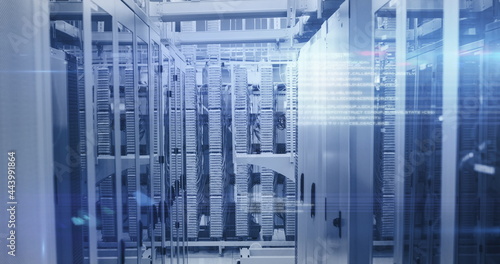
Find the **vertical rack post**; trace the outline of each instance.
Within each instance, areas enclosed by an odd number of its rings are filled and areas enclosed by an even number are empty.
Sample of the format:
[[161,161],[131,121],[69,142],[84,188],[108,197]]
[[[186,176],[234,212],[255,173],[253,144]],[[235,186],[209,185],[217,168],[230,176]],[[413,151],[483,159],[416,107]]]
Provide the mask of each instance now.
[[[460,27],[459,18],[459,5],[456,1],[448,0],[443,0],[444,13],[443,16],[443,121],[442,125],[443,129],[443,134],[442,149],[445,149],[447,153],[458,153],[458,96],[459,74],[459,31]],[[456,155],[442,155],[442,164],[441,205],[441,240],[440,263],[455,263],[456,257],[456,212],[457,204],[456,200],[457,194],[457,159]]]
[[95,177],[96,173],[96,163],[94,123],[93,95],[92,56],[92,43],[88,40],[92,39],[91,10],[92,3],[89,1],[83,1],[83,38],[87,41],[84,41],[84,58],[85,102],[85,109],[86,131],[85,135],[87,140],[86,150],[87,162],[87,186],[89,222],[89,263],[97,263],[97,223],[96,219],[97,215],[96,204],[96,189],[95,191],[96,181]]
[[[119,77],[119,56],[113,56],[113,95],[114,101],[113,100],[114,109],[113,107],[114,119],[114,142],[115,146],[114,150],[115,164],[115,188],[116,202],[115,206],[116,210],[116,220],[118,261],[124,258],[123,254],[124,250],[120,247],[124,246],[119,242],[123,239],[123,210],[122,203],[123,205],[122,196],[122,165],[121,160],[122,156],[121,149],[121,141],[120,114],[120,100]],[[112,48],[115,52],[119,51],[118,35],[117,24],[118,24],[116,16],[112,15]]]
[[[404,240],[404,196],[405,192],[404,188],[405,164],[405,115],[396,115],[395,128],[396,132],[395,145],[396,168],[395,169],[395,212],[394,251],[394,263],[403,264]],[[396,95],[397,98],[406,98],[406,44],[407,10],[406,6],[407,0],[398,0],[396,6],[396,88],[397,86]],[[396,100],[396,110],[405,111],[405,100]]]
[[131,55],[135,58],[133,58],[134,88],[134,137],[135,139],[134,144],[135,180],[135,189],[132,195],[136,198],[131,200],[135,203],[136,209],[136,224],[135,228],[137,236],[136,235],[137,245],[136,254],[137,260],[137,264],[141,264],[140,263],[142,257],[141,250],[142,246],[141,244],[142,236],[141,213],[140,193],[141,187],[140,174],[141,176],[140,159],[140,148],[139,119],[140,119],[139,112],[139,85],[138,87],[139,79],[139,65],[138,57],[135,55],[139,54],[137,39],[137,31],[139,30],[138,23],[139,18],[134,15],[135,24],[132,43],[133,43],[133,51],[136,53]]
[[[156,260],[156,252],[154,243],[155,241],[154,212],[154,208],[156,205],[155,199],[156,171],[156,165],[157,155],[155,151],[155,144],[158,144],[155,140],[156,136],[156,130],[157,122],[155,112],[157,93],[156,95],[155,71],[157,70],[153,65],[154,43],[149,33],[149,38],[147,38],[148,56],[147,66],[148,72],[148,104],[149,108],[148,112],[149,121],[148,119],[149,137],[149,179],[148,184],[151,202],[147,205],[149,210],[148,233],[149,233],[151,249],[151,258],[154,263]],[[148,28],[151,33],[153,31],[149,28]]]

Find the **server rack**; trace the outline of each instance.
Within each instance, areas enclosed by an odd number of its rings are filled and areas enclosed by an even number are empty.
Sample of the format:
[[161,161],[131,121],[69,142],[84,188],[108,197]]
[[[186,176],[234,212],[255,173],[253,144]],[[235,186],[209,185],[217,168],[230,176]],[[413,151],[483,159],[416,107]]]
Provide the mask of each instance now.
[[[233,74],[232,79],[233,90],[232,105],[232,113],[235,131],[233,134],[234,153],[248,154],[249,138],[248,120],[249,116],[248,105],[249,100],[248,95],[248,90],[247,69],[236,65],[232,69]],[[249,182],[249,165],[235,163],[235,220],[236,230],[235,235],[239,237],[249,237]]]
[[432,263],[439,261],[440,255],[441,216],[442,148],[442,122],[443,106],[442,85],[443,79],[442,42],[443,34],[441,6],[436,2],[437,11],[430,16],[424,11],[417,11],[408,14],[408,24],[407,29],[411,32],[410,37],[406,40],[407,46],[406,56],[408,63],[406,68],[405,113],[405,172],[404,176],[405,192],[404,200],[405,206],[405,245],[409,245],[405,252],[405,261],[411,262]]
[[224,225],[223,220],[224,187],[223,182],[223,147],[222,124],[222,71],[218,57],[220,53],[220,45],[209,45],[209,57],[212,64],[207,67],[208,85],[208,110],[209,156],[209,182],[210,204],[210,238],[221,239],[223,235],[223,229]]
[[60,50],[51,49],[52,89],[52,98],[54,133],[54,152],[56,204],[56,225],[62,234],[58,237],[57,246],[65,253],[58,256],[61,261],[71,261],[75,263],[83,263],[84,259],[83,245],[85,244],[84,237],[84,227],[73,223],[81,223],[81,217],[86,213],[82,211],[84,181],[81,176],[84,172],[84,156],[78,155],[83,148],[79,148],[81,143],[80,136],[81,115],[80,114],[83,98],[80,87],[82,83],[78,80],[81,75],[81,66],[76,57]]
[[[259,67],[260,75],[260,149],[262,153],[274,153],[274,99],[273,70],[272,65],[263,65]],[[261,198],[261,214],[261,234],[264,240],[271,240],[274,230],[274,171],[262,166],[260,174],[260,182],[261,188],[260,192]]]
[[480,254],[478,254],[479,249],[476,243],[477,239],[474,231],[477,225],[477,219],[480,211],[478,193],[479,191],[477,173],[474,169],[475,160],[480,156],[478,146],[479,113],[480,105],[480,91],[478,88],[482,86],[482,80],[476,77],[483,74],[483,51],[484,41],[479,41],[463,47],[464,52],[461,57],[460,66],[460,71],[464,73],[460,79],[459,96],[459,103],[460,113],[459,117],[458,148],[457,158],[459,169],[457,177],[458,182],[457,185],[460,195],[457,199],[457,223],[459,231],[457,235],[458,259],[458,263],[475,262]]
[[198,237],[199,226],[198,207],[198,184],[199,168],[198,141],[198,108],[196,77],[196,69],[192,66],[188,66],[186,70],[185,97],[185,114],[186,154],[186,178],[187,222],[187,237],[190,239],[194,239]]
[[[167,225],[166,212],[166,199],[164,159],[161,146],[164,123],[161,119],[166,99],[165,81],[161,76],[169,73],[163,69],[164,58],[175,51],[160,44],[159,34],[149,26],[150,20],[137,17],[137,10],[120,2],[115,5],[110,2],[98,1],[93,5],[85,2],[51,2],[52,37],[52,46],[63,50],[76,58],[68,75],[76,86],[71,88],[69,100],[75,105],[70,112],[76,118],[70,119],[74,124],[69,135],[81,157],[78,172],[82,180],[80,201],[72,207],[78,211],[73,219],[79,230],[72,233],[76,242],[72,244],[74,253],[72,257],[62,250],[59,254],[61,263],[103,263],[109,258],[115,258],[122,262],[132,260],[138,263],[142,261],[143,246],[155,248],[153,233],[166,240]],[[95,127],[95,135],[85,127]],[[156,250],[152,250],[152,259],[156,259]],[[165,261],[165,254],[160,257]],[[115,53],[120,56],[110,56]]]
[[[493,55],[497,49],[497,36],[498,26],[494,20],[499,14],[498,2],[482,4],[477,1],[471,1],[470,5],[464,7],[464,11],[459,15],[462,20],[459,26],[461,30],[459,39],[461,56],[459,62],[459,85],[457,90],[459,115],[457,119],[458,131],[457,156],[457,189],[460,194],[456,201],[457,240],[456,263],[463,263],[470,262],[485,263],[499,261],[498,248],[500,244],[497,233],[485,231],[494,230],[500,223],[495,213],[498,209],[498,189],[493,179],[496,175],[497,135],[498,117],[495,110],[499,94],[495,92],[497,85],[496,69],[498,62],[497,58]],[[466,30],[472,27],[479,29],[473,34],[465,34]]]
[[[474,164],[474,171],[478,173],[478,190],[479,206],[480,210],[478,220],[478,229],[483,231],[477,231],[478,239],[478,261],[487,263],[500,261],[500,254],[498,253],[500,248],[500,238],[499,233],[494,231],[500,226],[500,219],[497,212],[500,208],[500,189],[498,183],[499,145],[499,123],[500,117],[498,112],[500,95],[498,89],[499,84],[498,79],[499,60],[494,56],[488,55],[485,60],[483,80],[485,84],[482,97],[483,101],[479,109],[479,119],[480,125],[478,133],[477,140],[482,155],[478,163]],[[488,54],[495,54],[499,51],[500,43],[498,36],[500,29],[498,22],[494,22],[486,26],[485,39],[485,52]],[[499,3],[495,3],[495,8],[500,9]],[[500,15],[497,10],[496,17]]]
[[[441,17],[441,3],[433,3],[420,10],[422,4],[408,2],[396,9],[399,31],[410,29],[409,35],[396,35],[403,40],[398,47],[399,56],[397,85],[406,86],[406,90],[396,92],[399,97],[405,97],[407,101],[395,103],[400,107],[406,104],[406,110],[414,110],[428,103],[433,114],[415,117],[408,113],[403,117],[396,116],[396,120],[405,120],[406,128],[396,122],[396,154],[401,155],[404,148],[405,165],[399,161],[396,166],[396,172],[404,176],[406,194],[397,195],[395,200],[405,200],[405,217],[396,216],[395,251],[395,263],[404,263],[410,261],[422,263],[482,263],[489,259],[494,261],[495,254],[487,255],[480,230],[482,216],[494,211],[493,207],[481,206],[483,193],[489,193],[480,187],[482,179],[478,176],[492,168],[484,164],[483,159],[486,155],[486,144],[481,145],[481,131],[487,131],[490,123],[495,119],[481,118],[481,109],[488,108],[481,98],[496,98],[481,93],[489,89],[485,71],[488,59],[485,50],[488,28],[487,24],[493,21],[498,6],[495,2],[465,1],[458,3],[443,2],[445,15]],[[406,231],[400,233],[397,226],[403,226]],[[423,98],[431,98],[428,102],[422,102]],[[406,241],[399,246],[398,239]],[[423,137],[424,141],[413,140]],[[490,249],[498,245],[490,244]],[[441,222],[438,227],[436,220]],[[404,60],[407,64],[402,66]]]
[[[260,167],[255,167],[252,174],[252,167],[244,163],[238,164],[234,157],[249,152],[250,133],[247,123],[249,118],[247,101],[256,103],[255,113],[259,114],[260,96],[258,100],[250,99],[246,76],[247,68],[235,66],[230,72],[219,60],[220,51],[217,45],[208,45],[208,61],[202,69],[205,84],[200,87],[195,87],[196,61],[189,61],[191,66],[187,67],[186,84],[183,90],[185,105],[182,111],[185,115],[184,119],[186,171],[185,178],[181,178],[178,189],[171,180],[173,196],[182,196],[184,191],[184,208],[177,202],[172,208],[174,217],[181,220],[183,214],[176,210],[184,210],[184,219],[191,222],[187,227],[181,227],[182,223],[178,223],[179,229],[187,233],[179,236],[181,242],[186,238],[189,242],[182,245],[196,246],[208,239],[213,241],[258,239],[259,221],[261,210],[254,207],[261,202],[251,204],[251,193],[261,195],[260,189],[251,190],[255,182],[253,178],[257,179],[260,188]],[[274,207],[276,180],[273,170],[268,170],[267,193],[270,206]],[[271,240],[275,227],[274,208],[266,208],[268,227],[266,239]],[[272,95],[268,103],[273,107],[276,103],[274,99],[275,90],[272,84],[272,66],[268,63],[269,91]],[[276,113],[268,110],[269,121],[268,128],[273,129],[277,124]],[[289,206],[292,206],[293,192],[294,187],[293,182],[288,185]],[[187,57],[196,58],[195,53],[191,47],[183,47]],[[289,233],[293,231],[294,217],[292,212],[288,218]],[[228,72],[234,78],[230,85],[222,82]],[[175,134],[172,130],[176,128],[171,125],[169,141],[176,141]],[[268,133],[271,140],[275,137],[275,133]],[[293,100],[282,96],[282,100]],[[274,151],[275,143],[269,147]],[[230,129],[234,122],[236,128]],[[236,86],[236,92],[230,87]],[[290,124],[297,121],[289,120]],[[175,220],[172,225],[175,230]],[[172,238],[177,241],[177,235]],[[291,77],[292,82],[297,80]],[[239,99],[234,100],[233,95]],[[256,131],[260,133],[260,127]],[[171,154],[171,158],[177,157]],[[294,135],[289,133],[290,138]]]
[[[365,41],[372,38],[372,27],[364,27],[372,23],[372,2],[350,0],[342,3],[337,11],[323,24],[321,28],[301,50],[298,61],[299,69],[299,122],[298,131],[299,161],[298,173],[300,177],[298,194],[301,199],[299,205],[297,237],[306,239],[297,243],[297,261],[304,262],[327,263],[331,262],[348,263],[363,263],[371,261],[373,222],[372,196],[373,188],[373,127],[371,123],[365,124],[355,121],[365,117],[355,112],[362,105],[368,106],[367,112],[373,110],[373,102],[357,100],[355,92],[362,97],[373,98],[373,86],[371,73],[357,65],[372,65],[371,57],[361,55],[368,50],[372,51],[373,41]],[[324,254],[313,254],[317,248],[325,249]],[[299,153],[309,153],[305,157]]]
[[287,241],[294,241],[296,236],[296,229],[297,195],[298,167],[297,144],[297,118],[298,112],[297,108],[298,100],[297,86],[298,70],[296,63],[294,62],[286,65],[286,112],[285,116],[286,120],[285,126],[286,130],[286,152],[290,154],[294,165],[294,180],[288,179],[285,180],[285,211],[286,209],[285,218],[285,233]]
[[392,241],[393,239],[395,224],[394,216],[395,210],[395,171],[396,168],[395,143],[395,103],[396,91],[395,80],[396,76],[395,49],[395,39],[393,35],[395,30],[396,22],[394,15],[394,11],[387,11],[387,9],[382,8],[375,13],[375,20],[376,36],[385,35],[383,39],[375,37],[374,49],[375,59],[374,63],[376,92],[375,99],[375,110],[374,121],[376,124],[375,131],[374,178],[374,213],[375,217],[374,240],[381,241]]
[[439,256],[440,214],[441,170],[441,156],[442,150],[440,146],[442,129],[439,117],[442,113],[442,90],[441,86],[442,78],[442,63],[439,48],[414,59],[420,63],[426,64],[426,67],[416,69],[409,66],[408,71],[406,90],[406,107],[407,113],[417,112],[426,114],[411,115],[407,114],[406,121],[406,144],[405,148],[407,164],[406,184],[406,194],[407,218],[406,222],[409,245],[408,261],[423,261],[429,263],[435,262]]

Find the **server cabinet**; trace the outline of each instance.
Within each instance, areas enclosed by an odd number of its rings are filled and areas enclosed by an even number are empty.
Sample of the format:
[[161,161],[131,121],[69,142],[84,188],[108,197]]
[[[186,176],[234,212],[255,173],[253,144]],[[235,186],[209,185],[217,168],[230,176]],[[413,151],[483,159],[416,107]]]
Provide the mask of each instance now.
[[52,62],[51,69],[53,77],[52,83],[53,95],[58,103],[54,103],[58,108],[53,111],[53,115],[60,115],[59,122],[64,122],[62,117],[66,114],[67,129],[63,130],[54,122],[54,137],[59,138],[67,137],[67,141],[62,141],[54,145],[55,187],[57,220],[56,231],[58,242],[58,263],[84,263],[84,259],[88,257],[88,251],[84,250],[88,247],[88,213],[86,204],[87,198],[87,188],[85,184],[87,160],[86,151],[85,126],[85,101],[83,63],[83,47],[81,43],[81,34],[83,27],[81,4],[76,6],[81,11],[70,15],[64,12],[64,8],[55,8],[52,4],[50,13],[51,29]]
[[[338,263],[349,263],[348,239],[349,235],[348,229],[350,225],[347,214],[348,207],[347,202],[349,195],[348,186],[350,170],[348,165],[350,158],[348,153],[350,153],[348,143],[350,139],[349,124],[345,120],[339,119],[343,124],[332,125],[327,125],[326,130],[326,178],[324,184],[329,187],[325,190],[326,196],[325,203],[326,213],[325,229],[327,248],[331,250],[327,255],[328,260],[332,259],[338,261]],[[343,74],[348,74],[348,70],[349,42],[351,22],[349,19],[349,7],[350,1],[343,3],[328,21],[327,48],[327,57],[326,69],[338,69],[329,88],[338,93],[338,96],[345,95],[349,91],[349,87],[342,79]],[[350,110],[350,103],[345,101],[341,101],[337,104],[344,105]],[[299,136],[303,133],[299,129]],[[302,155],[299,148],[299,156]],[[344,110],[340,108],[337,110]],[[299,140],[299,147],[301,143]]]
[[56,218],[57,245],[59,250],[58,261],[62,262],[83,263],[84,255],[83,246],[84,242],[83,231],[81,206],[83,199],[83,180],[78,146],[79,142],[79,103],[78,90],[76,57],[70,55],[60,50],[51,49],[52,94],[53,136],[54,140],[55,196]]
[[500,148],[499,131],[500,128],[499,123],[500,119],[499,112],[499,68],[500,62],[495,55],[500,51],[500,39],[498,36],[500,29],[497,22],[487,25],[485,35],[485,52],[489,55],[485,58],[484,73],[483,77],[484,85],[483,95],[481,97],[483,101],[479,109],[479,121],[480,123],[477,140],[481,153],[480,160],[474,166],[474,171],[478,173],[477,178],[479,206],[478,224],[476,233],[478,237],[478,261],[485,263],[494,263],[500,261],[500,235],[498,231],[500,224],[500,219],[498,213],[500,206],[500,186],[498,183],[498,169]]
[[[167,230],[165,217],[158,217],[166,211],[164,173],[161,143],[165,125],[160,119],[166,92],[161,86],[164,81],[160,75],[164,56],[169,53],[160,42],[158,33],[149,27],[150,21],[138,18],[131,9],[122,2],[96,1],[51,3],[52,46],[65,51],[68,58],[76,58],[68,65],[74,68],[67,73],[69,111],[70,118],[69,147],[75,147],[80,159],[73,172],[78,171],[80,178],[74,176],[74,181],[81,179],[80,192],[74,191],[77,195],[81,192],[80,203],[73,202],[73,229],[82,229],[76,234],[65,233],[63,229],[58,229],[61,247],[60,254],[62,263],[110,263],[141,262],[143,258],[157,259],[155,249],[148,258],[147,247],[154,249],[153,232],[164,238]],[[67,183],[61,183],[61,188],[56,191],[59,196],[64,196]],[[71,238],[75,241],[71,244],[63,242]],[[57,212],[65,213],[62,204]]]
[[406,140],[405,148],[407,164],[407,172],[405,180],[406,228],[405,237],[408,241],[409,250],[407,256],[409,261],[420,261],[424,263],[435,263],[439,255],[441,174],[441,123],[439,119],[442,113],[442,97],[441,93],[442,71],[442,56],[440,56],[440,48],[437,49],[409,59],[411,66],[407,66],[406,99]]
[[[484,164],[482,160],[484,156],[485,145],[481,145],[483,139],[481,133],[487,123],[481,116],[483,105],[483,97],[488,89],[488,78],[485,72],[485,60],[488,56],[485,52],[485,33],[488,25],[493,19],[493,12],[492,3],[484,5],[478,5],[480,1],[470,1],[468,5],[460,5],[461,11],[458,15],[461,21],[459,25],[459,43],[460,47],[459,72],[457,94],[458,115],[457,120],[457,153],[456,157],[457,169],[456,180],[457,184],[456,213],[456,250],[455,263],[486,263],[486,251],[483,246],[481,226],[483,210],[491,210],[481,205],[481,197],[486,193],[481,186],[482,178],[479,171],[475,169],[476,164]],[[471,32],[471,28],[478,29]]]
[[478,125],[480,98],[480,88],[482,85],[482,79],[477,77],[482,76],[483,62],[483,41],[479,41],[461,47],[462,52],[460,59],[460,72],[462,72],[460,79],[458,106],[459,104],[458,133],[458,149],[457,158],[458,164],[457,189],[460,194],[457,198],[457,245],[458,263],[472,263],[477,261],[476,256],[478,249],[476,243],[476,238],[475,229],[477,222],[479,208],[477,207],[478,197],[477,174],[473,169],[473,164],[479,153],[477,151],[478,143],[476,138],[478,133],[479,123]]
[[422,2],[420,3],[408,3],[406,11],[407,21],[406,51],[405,90],[404,109],[400,109],[405,116],[404,143],[404,221],[397,224],[403,225],[404,235],[403,262],[420,263],[435,263],[439,261],[441,240],[441,217],[442,147],[442,129],[443,99],[442,92],[443,72],[442,39],[443,35],[442,2]]
[[[314,79],[321,72],[321,68],[324,64],[322,57],[319,53],[325,54],[325,51],[318,49],[321,41],[324,47],[324,39],[318,39],[316,43],[308,43],[302,48],[298,63],[299,80],[298,87],[298,151],[299,155],[298,162],[298,171],[300,176],[299,191],[300,200],[298,205],[297,232],[297,261],[301,263],[317,263],[325,260],[326,256],[323,251],[317,251],[315,255],[314,249],[325,249],[326,247],[324,216],[323,207],[318,205],[318,203],[324,201],[324,185],[319,182],[324,179],[324,167],[322,155],[324,135],[324,125],[320,124],[320,114],[313,114],[312,111],[306,112],[306,108],[311,109],[311,105],[325,103],[319,101],[318,98],[313,98],[315,93],[318,93],[324,89],[324,83],[321,88],[318,83],[314,83]],[[311,91],[311,97],[306,97],[306,91]],[[316,119],[317,122],[307,124],[306,122]]]
[[497,141],[498,119],[497,109],[499,95],[497,91],[498,59],[495,55],[497,51],[498,33],[497,23],[491,21],[498,16],[497,3],[484,9],[468,9],[460,26],[464,28],[470,27],[473,21],[478,29],[477,35],[460,34],[460,39],[462,43],[460,60],[459,113],[458,122],[459,134],[457,162],[458,166],[457,177],[457,187],[460,193],[457,199],[457,263],[475,262],[480,263],[494,263],[500,260],[498,252],[500,245],[500,239],[496,230],[500,224],[496,215],[499,207],[499,191],[496,179],[498,145]]
[[[492,172],[493,166],[488,165],[488,135],[494,138],[494,119],[487,103],[497,97],[494,93],[486,93],[493,87],[491,75],[486,71],[490,62],[494,65],[495,58],[487,46],[488,32],[495,29],[493,21],[499,8],[494,1],[468,1],[441,3],[421,2],[407,2],[401,7],[406,18],[397,20],[406,26],[405,45],[399,44],[399,51],[406,50],[405,77],[405,91],[398,94],[405,94],[405,127],[396,131],[396,138],[404,136],[404,145],[398,148],[404,150],[404,160],[404,215],[395,225],[403,225],[404,233],[400,238],[405,242],[399,248],[404,257],[394,261],[418,263],[487,263],[496,260],[495,251],[499,241],[494,233],[484,234],[484,228],[493,230],[496,225],[494,218],[487,217],[495,210],[496,192],[490,188],[484,189],[486,185],[492,186],[491,178],[479,176]],[[443,16],[442,8],[447,5],[453,5],[447,15]],[[454,57],[457,63],[446,61]],[[494,147],[490,146],[489,151],[494,152]]]
[[455,239],[456,243],[454,263],[495,263],[500,261],[498,253],[500,242],[498,232],[492,231],[497,229],[499,225],[497,214],[499,197],[495,178],[497,165],[497,143],[498,117],[496,113],[498,103],[497,82],[498,76],[497,71],[498,59],[496,55],[498,38],[498,27],[495,21],[499,15],[499,3],[495,1],[467,1],[460,6],[459,21],[459,75],[458,79],[457,100],[458,111],[457,122],[457,151],[456,162],[457,166],[456,231]]
[[371,28],[365,25],[371,25],[371,4],[368,8],[365,1],[345,1],[316,34],[302,49],[299,58],[299,118],[298,138],[299,168],[299,201],[297,254],[299,263],[369,263],[371,259],[373,214],[372,207],[373,179],[373,122],[373,101],[362,98],[373,98],[373,90],[371,74],[371,56],[363,55],[365,50],[371,50]]

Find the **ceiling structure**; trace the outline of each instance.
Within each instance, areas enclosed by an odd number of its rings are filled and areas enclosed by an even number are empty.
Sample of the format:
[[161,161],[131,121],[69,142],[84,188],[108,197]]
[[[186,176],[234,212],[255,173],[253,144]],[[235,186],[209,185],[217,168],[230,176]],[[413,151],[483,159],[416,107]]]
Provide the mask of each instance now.
[[[164,42],[180,47],[187,45],[197,45],[197,55],[202,57],[204,47],[209,44],[222,44],[221,48],[230,48],[229,57],[234,60],[251,61],[282,59],[289,60],[294,59],[300,47],[312,37],[328,17],[335,12],[344,0],[217,0],[177,1],[172,0],[168,2],[157,2],[151,1],[149,5],[149,16],[160,25]],[[220,20],[220,27],[214,30],[207,27],[207,21]]]

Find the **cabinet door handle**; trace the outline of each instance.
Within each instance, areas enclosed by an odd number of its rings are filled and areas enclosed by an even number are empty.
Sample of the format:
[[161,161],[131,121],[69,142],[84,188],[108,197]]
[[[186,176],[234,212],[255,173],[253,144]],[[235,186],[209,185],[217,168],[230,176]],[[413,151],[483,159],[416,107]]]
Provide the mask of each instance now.
[[337,227],[338,229],[339,234],[339,238],[342,238],[342,215],[340,210],[339,212],[339,216],[333,220],[333,226]]

